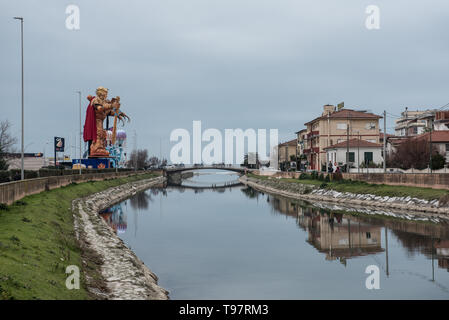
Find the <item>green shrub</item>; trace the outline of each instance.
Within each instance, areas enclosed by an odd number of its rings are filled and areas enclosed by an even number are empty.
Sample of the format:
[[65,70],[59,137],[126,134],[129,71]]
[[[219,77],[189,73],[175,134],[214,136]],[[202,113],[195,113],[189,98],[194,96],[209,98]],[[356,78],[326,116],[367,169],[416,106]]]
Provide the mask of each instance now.
[[10,174],[10,172],[6,170],[1,170],[0,173],[0,183],[9,182],[11,181]]
[[319,188],[321,189],[325,189],[328,185],[327,183],[322,183]]
[[445,157],[438,153],[436,153],[432,155],[431,160],[431,168],[432,170],[436,170],[444,168],[445,161]]
[[29,170],[24,170],[24,178],[27,179],[32,179],[37,178],[39,177],[38,172],[39,171]]
[[21,180],[21,170],[19,169],[14,169],[10,170],[10,173],[11,181],[16,181]]
[[301,173],[299,177],[299,180],[307,180],[311,178],[309,174],[305,173]]
[[0,203],[0,211],[5,211],[9,210],[8,204],[7,206],[5,203]]
[[324,180],[327,184],[328,183],[331,181],[330,178],[330,174],[327,174]]
[[324,175],[322,172],[320,175],[319,173],[318,180],[320,181],[324,181]]
[[39,177],[43,177],[58,176],[62,174],[62,170],[58,169],[54,169],[42,168],[40,169],[39,170]]

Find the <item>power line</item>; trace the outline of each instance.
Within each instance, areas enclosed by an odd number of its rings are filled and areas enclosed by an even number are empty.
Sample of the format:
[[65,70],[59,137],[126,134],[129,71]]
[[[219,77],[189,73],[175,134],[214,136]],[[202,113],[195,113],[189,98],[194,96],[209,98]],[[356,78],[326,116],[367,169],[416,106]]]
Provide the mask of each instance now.
[[437,110],[439,111],[448,107],[449,107],[449,103],[447,103],[447,104],[443,106],[439,109]]
[[396,115],[389,112],[386,112],[387,114],[393,117],[398,118],[403,118],[400,116]]

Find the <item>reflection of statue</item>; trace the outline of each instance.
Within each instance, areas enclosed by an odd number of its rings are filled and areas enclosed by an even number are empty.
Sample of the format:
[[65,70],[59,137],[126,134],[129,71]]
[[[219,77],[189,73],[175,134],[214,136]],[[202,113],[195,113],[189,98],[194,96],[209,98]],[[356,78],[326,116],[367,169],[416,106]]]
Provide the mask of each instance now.
[[126,215],[123,211],[120,203],[102,211],[101,210],[100,215],[112,229],[116,234],[119,233],[123,233],[126,231],[127,227],[127,222]]
[[116,132],[117,119],[122,121],[129,118],[126,114],[120,111],[120,97],[116,97],[111,100],[107,100],[108,89],[100,86],[96,91],[97,97],[87,96],[90,103],[87,110],[84,128],[84,141],[90,141],[90,152],[89,156],[94,157],[108,157],[109,153],[106,149],[106,132],[103,127],[103,121],[108,116],[114,116],[114,125],[113,132]]

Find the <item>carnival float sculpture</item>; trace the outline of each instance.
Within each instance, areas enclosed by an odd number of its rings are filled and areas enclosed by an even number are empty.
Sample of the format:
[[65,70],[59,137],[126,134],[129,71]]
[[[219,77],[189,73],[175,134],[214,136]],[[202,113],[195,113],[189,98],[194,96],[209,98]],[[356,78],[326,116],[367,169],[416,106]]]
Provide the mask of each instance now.
[[[88,155],[89,159],[96,158],[110,158],[116,167],[121,160],[123,163],[123,144],[127,134],[122,130],[116,130],[119,120],[124,124],[125,120],[130,121],[130,119],[125,113],[120,111],[120,96],[107,100],[108,89],[101,87],[97,88],[95,97],[88,95],[89,104],[87,108],[83,135],[84,141],[88,143]],[[113,128],[108,128],[109,116],[114,117]],[[104,120],[107,119],[106,130],[104,128]],[[108,131],[110,131],[109,136],[108,140]]]

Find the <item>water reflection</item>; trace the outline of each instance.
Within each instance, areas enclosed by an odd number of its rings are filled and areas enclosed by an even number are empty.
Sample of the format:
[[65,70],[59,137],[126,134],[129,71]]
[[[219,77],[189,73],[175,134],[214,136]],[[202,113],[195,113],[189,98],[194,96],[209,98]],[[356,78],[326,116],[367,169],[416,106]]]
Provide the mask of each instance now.
[[[384,229],[385,245],[388,246],[388,236],[389,232],[396,237],[399,242],[407,251],[407,255],[411,258],[417,254],[423,254],[429,259],[438,261],[438,267],[446,269],[449,273],[449,229],[447,225],[422,222],[413,222],[397,219],[383,219],[378,217],[358,216],[317,208],[303,201],[297,201],[279,196],[267,195],[252,188],[248,187],[240,189],[250,199],[266,198],[272,209],[273,214],[283,214],[295,218],[298,226],[308,233],[308,243],[325,255],[326,260],[338,260],[345,265],[347,259],[360,256],[385,252],[389,247],[381,248],[382,229]],[[387,256],[385,273],[389,274],[390,265]]]
[[[126,243],[159,277],[159,284],[169,290],[172,299],[310,299],[314,298],[347,299],[449,298],[449,230],[448,225],[396,219],[344,211],[338,211],[315,207],[308,203],[271,195],[243,186],[217,188],[205,187],[162,186],[139,193],[119,205],[111,208],[104,218]],[[375,264],[381,269],[381,290],[367,290],[365,286],[365,267]],[[128,227],[125,232],[120,233],[119,225]]]
[[126,214],[124,210],[123,212],[122,205],[123,204],[117,204],[113,206],[100,212],[100,215],[113,230],[116,234],[119,233],[123,233],[126,231],[127,227],[127,223]]

